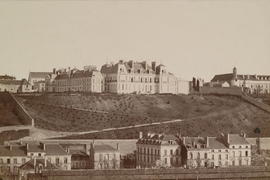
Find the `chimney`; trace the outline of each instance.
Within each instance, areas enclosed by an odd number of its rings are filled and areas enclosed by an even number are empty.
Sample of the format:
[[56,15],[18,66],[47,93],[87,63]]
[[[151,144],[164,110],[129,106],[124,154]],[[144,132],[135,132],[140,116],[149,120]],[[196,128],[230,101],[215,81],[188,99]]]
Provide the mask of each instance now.
[[12,151],[12,145],[10,143],[9,148],[9,150]]
[[45,155],[44,160],[44,166],[46,169],[47,165],[47,160]]
[[29,150],[29,145],[30,144],[26,143],[26,149]]
[[184,136],[182,140],[184,145],[186,144],[185,138]]
[[151,64],[153,72],[154,71],[156,71],[156,62],[154,60]]
[[227,142],[229,145],[230,141],[230,136],[229,138],[230,134],[228,132],[227,137]]
[[143,137],[143,132],[141,130],[139,133],[139,138],[142,139]]
[[56,68],[53,68],[53,74],[57,73],[56,72]]
[[207,135],[206,140],[206,148],[210,147],[209,146],[209,137]]
[[36,167],[36,158],[34,156],[34,167]]

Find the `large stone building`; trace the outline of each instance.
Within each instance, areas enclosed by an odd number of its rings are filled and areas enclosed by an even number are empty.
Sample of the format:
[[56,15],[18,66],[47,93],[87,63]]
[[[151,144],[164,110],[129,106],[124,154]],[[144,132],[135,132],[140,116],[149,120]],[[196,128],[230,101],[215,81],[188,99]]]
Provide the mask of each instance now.
[[240,166],[247,166],[251,165],[251,146],[246,140],[244,134],[240,135],[236,134],[227,134],[227,136],[215,137],[205,137],[207,138],[199,137],[181,137],[182,143],[182,160],[184,164],[188,167],[214,167],[219,166],[217,167]]
[[185,93],[189,92],[189,83],[185,81],[181,81],[175,76],[172,73],[168,72],[165,66],[161,64],[157,65],[155,61],[149,66],[146,61],[140,62],[136,62],[132,60],[127,62],[121,60],[115,64],[106,64],[101,67],[101,72],[104,76],[105,80],[105,92],[117,93],[121,94],[132,93],[148,94],[161,93],[171,93],[176,94],[181,93]]
[[140,137],[136,144],[137,148],[137,162],[136,167],[139,168],[163,167],[177,167],[181,166],[181,148],[178,143],[177,141],[177,137],[173,135],[159,134],[149,133],[145,136],[141,133],[140,132]]
[[213,86],[217,86],[228,87],[228,86],[232,87],[234,86],[241,87],[243,91],[252,94],[259,94],[263,93],[269,94],[270,92],[270,75],[251,75],[245,74],[245,75],[237,73],[237,69],[234,67],[232,73],[215,75],[213,79],[211,81],[211,85]]
[[56,71],[55,69],[52,74],[47,75],[45,82],[46,82],[45,89],[49,92],[95,92],[99,93],[103,91],[104,83],[103,77],[102,75],[95,67],[91,66],[85,66],[83,70],[79,70],[75,68],[73,69],[67,68],[69,69],[63,69]]

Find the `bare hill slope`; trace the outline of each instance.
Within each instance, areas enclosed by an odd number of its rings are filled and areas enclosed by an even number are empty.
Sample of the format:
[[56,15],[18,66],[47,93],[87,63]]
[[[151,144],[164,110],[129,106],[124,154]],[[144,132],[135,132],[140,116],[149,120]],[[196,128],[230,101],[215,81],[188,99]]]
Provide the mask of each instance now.
[[173,124],[159,125],[150,127],[131,129],[119,131],[105,132],[93,134],[81,136],[86,138],[94,136],[100,138],[136,138],[139,130],[147,131],[150,130],[158,132],[164,132],[177,133],[181,131],[181,134],[190,136],[197,135],[215,135],[221,132],[239,132],[242,130],[246,131],[249,135],[254,135],[252,130],[256,127],[260,127],[262,131],[262,136],[270,136],[270,114],[263,111],[239,98],[231,96],[204,96],[166,95],[123,95],[101,94],[89,94],[85,95],[79,94],[70,95],[64,94],[48,94],[40,96],[35,96],[17,97],[24,105],[27,110],[35,118],[35,123],[38,127],[52,130],[65,131],[74,131],[101,130],[107,128],[128,126],[138,124],[158,122],[174,119],[184,119],[185,121]]

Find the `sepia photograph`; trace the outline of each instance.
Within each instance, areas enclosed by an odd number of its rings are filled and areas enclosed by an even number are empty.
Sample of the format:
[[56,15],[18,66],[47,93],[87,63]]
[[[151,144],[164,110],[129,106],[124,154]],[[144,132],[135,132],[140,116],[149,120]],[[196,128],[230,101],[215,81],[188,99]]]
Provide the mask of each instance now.
[[270,0],[0,0],[0,180],[270,180]]

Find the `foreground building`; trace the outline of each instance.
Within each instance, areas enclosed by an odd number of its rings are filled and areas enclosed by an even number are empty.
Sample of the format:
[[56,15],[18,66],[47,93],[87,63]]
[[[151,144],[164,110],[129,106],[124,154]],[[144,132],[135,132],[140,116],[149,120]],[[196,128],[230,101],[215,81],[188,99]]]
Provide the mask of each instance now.
[[94,169],[119,169],[120,167],[120,152],[116,149],[108,145],[96,145],[92,144],[90,150],[90,157],[91,167]]
[[[71,157],[60,145],[56,144],[47,144],[41,143],[39,144],[32,144],[18,145],[0,146],[0,168],[2,172],[8,172],[16,174],[20,172],[21,169],[23,173],[34,171],[37,167],[40,171],[44,168],[50,168],[48,166],[63,170],[71,170]],[[28,167],[27,164],[33,164],[32,168],[29,169],[29,165]]]
[[252,75],[244,74],[246,75],[241,75],[237,73],[237,69],[234,67],[232,73],[215,75],[213,79],[211,81],[211,86],[228,87],[234,87],[234,86],[242,88],[243,91],[252,94],[269,94],[270,92],[270,75]]
[[190,168],[199,167],[214,167],[243,166],[251,166],[251,146],[246,140],[244,134],[240,135],[236,134],[227,134],[227,136],[217,137],[205,137],[207,138],[199,137],[181,137],[182,143],[182,159],[185,165]]
[[136,167],[139,168],[165,167],[177,167],[181,166],[181,150],[179,145],[177,141],[177,137],[173,135],[158,134],[150,133],[144,136],[140,132],[140,137],[137,142],[136,144],[137,150],[136,154],[137,158],[137,162]]
[[180,80],[175,76],[172,73],[168,72],[165,66],[161,64],[157,66],[156,62],[152,62],[151,67],[146,61],[140,62],[131,61],[125,62],[121,59],[118,63],[114,64],[106,64],[102,66],[101,71],[105,79],[105,92],[117,93],[121,94],[134,93],[145,94],[166,93],[170,93],[174,94],[183,93],[189,92],[188,87],[189,89],[189,82]]

